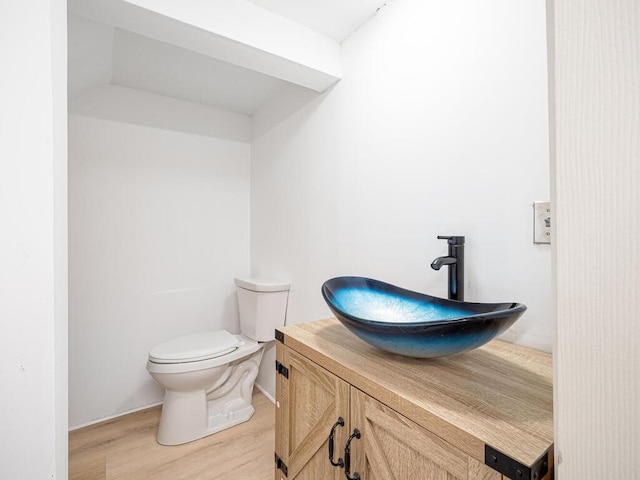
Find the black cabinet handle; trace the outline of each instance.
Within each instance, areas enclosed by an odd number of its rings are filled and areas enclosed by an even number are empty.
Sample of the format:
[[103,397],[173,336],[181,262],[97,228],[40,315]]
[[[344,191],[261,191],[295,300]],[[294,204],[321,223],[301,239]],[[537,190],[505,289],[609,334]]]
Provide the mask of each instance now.
[[352,478],[350,475],[350,445],[353,438],[360,439],[362,435],[358,429],[354,429],[353,433],[349,437],[346,443],[345,450],[345,458],[344,462],[345,466],[345,475],[347,480],[360,480],[360,475],[355,471]]
[[336,467],[336,466],[341,468],[344,466],[344,462],[342,458],[338,458],[337,462],[333,461],[334,447],[334,437],[335,431],[338,426],[344,426],[345,423],[343,417],[338,417],[337,421],[332,427],[329,436],[328,441],[328,445],[329,459],[332,466]]

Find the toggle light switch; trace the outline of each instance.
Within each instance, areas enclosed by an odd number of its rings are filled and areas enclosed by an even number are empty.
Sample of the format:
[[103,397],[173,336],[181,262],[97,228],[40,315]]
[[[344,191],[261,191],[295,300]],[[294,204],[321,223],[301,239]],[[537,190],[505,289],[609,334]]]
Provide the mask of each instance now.
[[534,209],[534,244],[551,244],[552,220],[550,201],[537,201],[533,203]]

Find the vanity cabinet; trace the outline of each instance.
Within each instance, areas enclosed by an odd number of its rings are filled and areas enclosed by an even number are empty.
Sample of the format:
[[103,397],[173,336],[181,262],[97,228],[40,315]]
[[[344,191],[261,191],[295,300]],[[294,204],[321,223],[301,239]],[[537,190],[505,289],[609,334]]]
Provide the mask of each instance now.
[[[496,341],[475,351],[449,358],[426,360],[401,357],[377,350],[356,338],[334,319],[280,328],[277,332],[276,363],[276,407],[275,480],[337,480],[346,478],[345,447],[349,445],[349,477],[364,480],[424,479],[462,480],[504,480],[508,479],[547,480],[553,478],[551,362],[548,354]],[[340,460],[343,466],[332,466],[329,456],[330,432],[333,436],[333,462]]]

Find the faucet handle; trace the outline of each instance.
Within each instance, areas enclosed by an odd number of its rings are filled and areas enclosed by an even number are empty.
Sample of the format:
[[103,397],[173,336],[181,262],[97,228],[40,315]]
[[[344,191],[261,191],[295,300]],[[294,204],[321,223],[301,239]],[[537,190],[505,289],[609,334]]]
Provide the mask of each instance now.
[[465,236],[442,236],[438,235],[436,239],[443,239],[447,240],[448,245],[464,246],[465,244]]

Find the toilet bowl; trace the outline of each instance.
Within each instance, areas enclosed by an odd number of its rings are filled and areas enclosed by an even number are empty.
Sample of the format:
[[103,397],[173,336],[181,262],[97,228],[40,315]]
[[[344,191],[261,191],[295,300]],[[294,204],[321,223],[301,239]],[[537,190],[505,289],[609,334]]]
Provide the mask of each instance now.
[[289,286],[285,283],[253,278],[235,279],[238,292],[241,334],[234,335],[224,330],[192,334],[172,339],[149,350],[147,370],[154,380],[166,390],[157,435],[157,442],[164,445],[178,445],[202,438],[250,419],[254,412],[252,404],[252,391],[263,353],[263,342],[273,341],[275,328],[284,324]]

